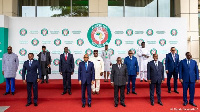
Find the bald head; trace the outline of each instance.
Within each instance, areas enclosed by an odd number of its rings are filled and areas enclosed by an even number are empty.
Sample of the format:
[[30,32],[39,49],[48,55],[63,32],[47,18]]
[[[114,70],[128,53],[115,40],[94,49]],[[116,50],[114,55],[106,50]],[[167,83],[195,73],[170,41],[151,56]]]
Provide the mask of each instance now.
[[153,54],[153,58],[155,62],[156,61],[158,60],[158,54]]
[[84,57],[83,57],[85,62],[87,62],[89,58],[88,54],[85,54]]

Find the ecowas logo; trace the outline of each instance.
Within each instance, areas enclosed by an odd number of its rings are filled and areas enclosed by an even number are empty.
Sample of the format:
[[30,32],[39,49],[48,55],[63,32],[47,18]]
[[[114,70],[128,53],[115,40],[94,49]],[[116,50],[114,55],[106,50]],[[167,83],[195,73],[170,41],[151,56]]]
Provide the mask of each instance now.
[[103,45],[109,44],[110,41],[112,36],[111,32],[108,26],[104,24],[100,23],[99,23],[92,25],[89,29],[87,34],[88,40],[90,43],[92,45],[98,48],[101,48],[105,46]]
[[160,39],[159,42],[160,45],[163,46],[166,44],[166,40],[164,39]]
[[31,41],[31,43],[33,46],[37,46],[39,44],[39,40],[35,38]]
[[23,36],[25,36],[27,34],[27,30],[23,28],[20,30],[20,35]]
[[133,53],[134,56],[136,54],[136,50],[133,48],[130,49]]
[[154,48],[150,50],[150,54],[153,55],[153,54],[157,54],[157,50]]
[[75,63],[78,67],[79,65],[79,63],[83,61],[79,58],[75,61]]
[[142,39],[138,39],[137,42],[138,45],[141,46],[141,43],[145,41]]
[[91,56],[93,52],[92,49],[88,48],[85,52],[85,54],[88,54],[88,56]]
[[133,30],[131,29],[127,29],[126,33],[128,37],[129,36],[132,36],[133,34]]
[[54,59],[53,62],[54,66],[58,66],[60,61],[58,58]]
[[19,70],[19,75],[23,76],[22,75],[22,69]]
[[146,33],[148,36],[152,36],[153,34],[153,30],[152,29],[148,29],[146,32]]
[[162,61],[163,65],[165,65],[165,61],[166,59],[165,57]]
[[59,39],[55,39],[54,42],[55,45],[58,46],[61,44],[61,40]]
[[172,36],[176,36],[178,32],[177,31],[176,29],[172,29],[170,33],[171,33]]
[[120,46],[122,44],[122,40],[120,39],[116,39],[115,41],[115,45],[118,46]]
[[62,35],[65,36],[67,36],[69,34],[69,30],[67,29],[63,29],[62,31]]
[[44,36],[46,36],[48,34],[48,30],[45,28],[41,30],[41,34]]
[[19,54],[22,56],[25,56],[27,54],[27,50],[23,48],[19,50]]
[[114,49],[109,49],[109,51],[111,54],[111,56],[114,55]]
[[175,53],[178,54],[178,49],[177,50],[176,48]]
[[78,46],[82,46],[84,43],[83,39],[79,39],[78,38],[77,43]]

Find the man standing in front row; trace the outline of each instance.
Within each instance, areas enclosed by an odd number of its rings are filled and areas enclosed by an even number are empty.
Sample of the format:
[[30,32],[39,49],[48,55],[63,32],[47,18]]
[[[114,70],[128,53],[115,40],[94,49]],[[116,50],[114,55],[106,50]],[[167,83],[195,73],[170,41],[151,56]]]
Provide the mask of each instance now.
[[[3,94],[5,95],[10,94],[10,88],[11,86],[11,91],[12,95],[14,95],[15,89],[15,81],[16,73],[18,69],[19,63],[18,56],[16,54],[12,52],[12,48],[10,45],[7,49],[8,52],[3,55],[2,64],[2,73],[4,76],[5,79],[6,77],[6,93]],[[11,85],[10,87],[10,83],[11,81]]]
[[[28,106],[32,104],[31,99],[32,93],[31,91],[33,85],[34,102],[34,106],[38,106],[37,102],[38,98],[38,83],[41,78],[41,70],[39,62],[37,60],[33,60],[34,56],[34,54],[33,53],[29,53],[28,56],[29,60],[25,61],[23,66],[22,75],[22,79],[24,84],[27,84],[27,94],[28,92],[27,102],[26,106]],[[39,74],[39,79],[38,76],[38,72]],[[26,73],[26,77],[25,79],[25,75]]]
[[72,94],[71,91],[71,75],[73,75],[74,71],[74,59],[72,54],[68,53],[68,47],[65,47],[64,49],[64,53],[60,55],[59,70],[60,73],[63,77],[63,86],[64,90],[62,94],[60,95],[63,95],[67,93],[67,89],[68,90],[68,94],[70,95]]
[[130,81],[132,81],[132,92],[133,94],[137,94],[135,91],[135,84],[136,78],[139,73],[139,68],[137,58],[133,56],[133,54],[132,50],[129,50],[128,53],[129,57],[128,55],[124,60],[124,64],[126,64],[128,72],[128,79],[127,90],[127,94],[131,93],[130,92]]
[[86,87],[87,87],[88,101],[88,107],[91,107],[91,84],[94,84],[95,76],[95,71],[93,62],[89,61],[88,62],[89,57],[86,53],[84,56],[84,61],[83,61],[79,63],[78,74],[78,78],[79,84],[81,84],[82,100],[82,107],[84,108],[86,103],[85,92]]
[[163,62],[158,61],[158,54],[153,54],[153,59],[155,60],[150,61],[147,66],[147,78],[150,85],[150,97],[151,105],[154,106],[154,89],[156,84],[156,91],[157,95],[158,103],[159,104],[163,106],[162,102],[161,101],[161,83],[163,83],[164,79],[164,67],[162,63]]
[[[100,81],[102,74],[103,76],[104,68],[104,63],[102,58],[98,56],[98,50],[94,50],[94,57],[90,58],[90,61],[93,62],[95,70],[95,81],[93,85],[92,83],[92,94],[99,94],[100,88]],[[96,82],[96,86],[95,88],[95,84]]]
[[196,106],[194,102],[195,86],[195,82],[198,83],[199,81],[199,72],[198,68],[197,63],[195,60],[191,59],[192,57],[191,53],[190,52],[186,52],[186,59],[182,60],[181,61],[179,64],[179,79],[183,86],[183,102],[184,100],[183,106],[186,106],[188,102],[187,97],[187,91],[189,87],[189,91],[190,97],[189,104],[193,106],[197,107],[197,104]]
[[178,71],[179,59],[179,55],[175,53],[176,51],[175,47],[171,47],[171,52],[167,54],[166,53],[165,68],[167,75],[167,79],[168,93],[171,93],[171,89],[170,82],[172,76],[173,76],[174,82],[174,92],[178,94],[180,93],[177,91],[177,87]]
[[111,77],[111,85],[114,86],[114,99],[115,105],[113,106],[117,107],[118,105],[118,94],[120,88],[120,104],[125,107],[126,107],[124,100],[125,100],[125,85],[128,84],[128,77],[127,66],[124,64],[122,64],[122,60],[121,57],[118,57],[117,60],[117,64],[115,64],[112,66]]

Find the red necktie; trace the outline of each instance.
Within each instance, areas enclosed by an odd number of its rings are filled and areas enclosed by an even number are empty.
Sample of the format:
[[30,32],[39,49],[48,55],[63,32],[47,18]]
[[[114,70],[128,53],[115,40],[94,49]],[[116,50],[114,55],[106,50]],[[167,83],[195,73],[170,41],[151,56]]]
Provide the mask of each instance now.
[[67,62],[67,54],[66,52],[65,59]]

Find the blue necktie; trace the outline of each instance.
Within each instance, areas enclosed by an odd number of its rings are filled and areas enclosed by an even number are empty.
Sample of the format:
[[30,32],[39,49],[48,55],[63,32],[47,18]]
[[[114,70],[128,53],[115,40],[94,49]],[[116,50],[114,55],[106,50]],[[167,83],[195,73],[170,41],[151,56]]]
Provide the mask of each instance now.
[[30,68],[32,63],[30,59],[29,64]]
[[85,62],[85,67],[87,71],[87,62]]

